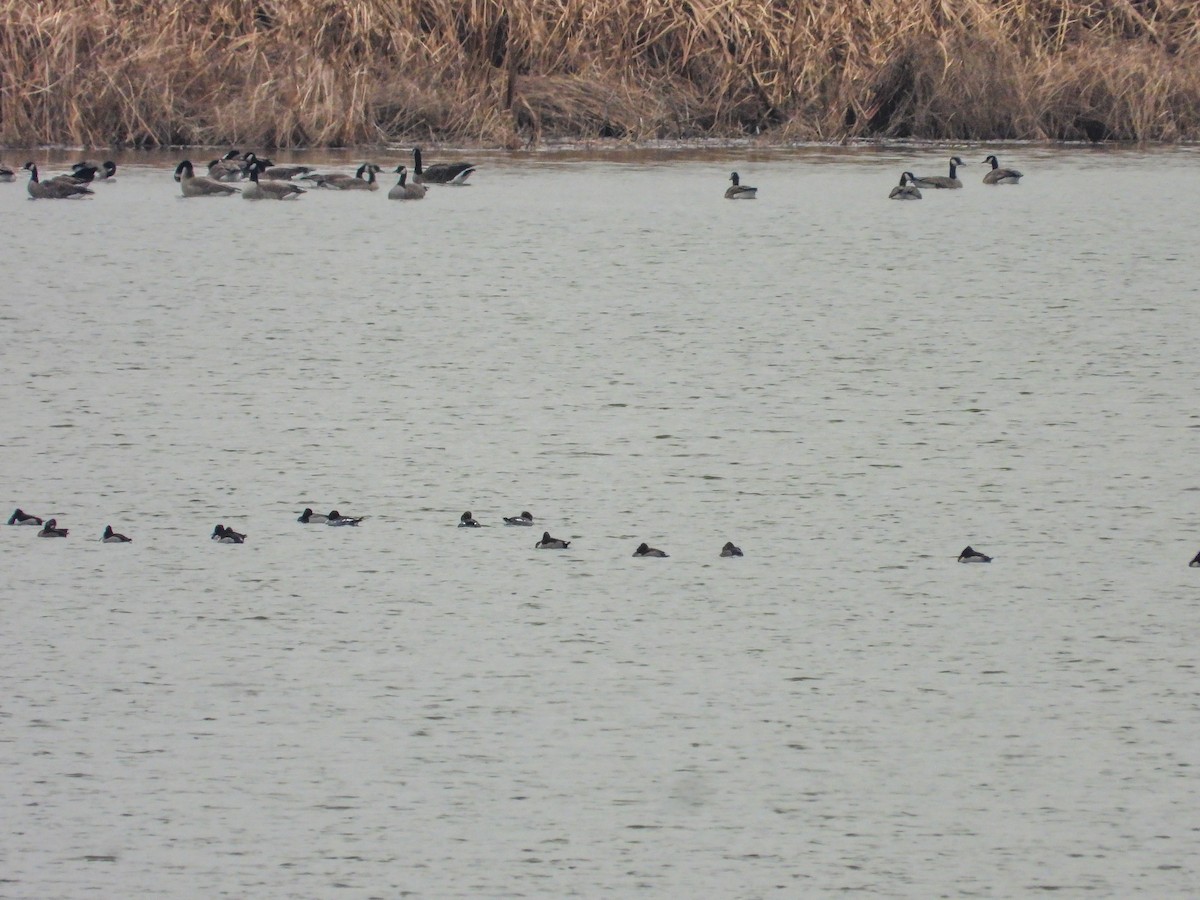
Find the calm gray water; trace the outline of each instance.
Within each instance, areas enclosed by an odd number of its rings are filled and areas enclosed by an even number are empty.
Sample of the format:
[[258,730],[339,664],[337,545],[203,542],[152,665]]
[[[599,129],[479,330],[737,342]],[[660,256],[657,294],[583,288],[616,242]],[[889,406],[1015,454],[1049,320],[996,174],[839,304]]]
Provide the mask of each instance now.
[[[983,187],[985,147],[475,156],[485,162],[471,188],[434,188],[420,204],[370,194],[310,193],[293,204],[179,199],[171,157],[133,157],[86,202],[28,201],[23,182],[0,186],[4,227],[2,501],[71,528],[68,540],[36,540],[34,528],[1,528],[0,897],[316,898],[699,897],[1190,897],[1200,892],[1200,718],[1196,642],[1200,627],[1197,430],[1200,153],[1006,146],[999,158],[1027,173],[1019,187]],[[964,189],[903,204],[885,199],[903,169],[941,175],[951,151],[969,160]],[[296,524],[304,506],[370,517],[358,530]],[[750,204],[722,199],[731,169],[760,190]],[[245,546],[217,546],[207,538],[218,521],[250,534]],[[573,542],[564,553],[532,549],[543,529]],[[967,543],[996,557],[990,566],[955,563]],[[97,542],[107,523],[135,538],[127,547]],[[528,509],[535,528],[501,528],[501,517]],[[668,551],[670,559],[631,559],[641,540]],[[745,559],[716,558],[726,539],[745,548]],[[487,528],[454,527],[468,508]]]

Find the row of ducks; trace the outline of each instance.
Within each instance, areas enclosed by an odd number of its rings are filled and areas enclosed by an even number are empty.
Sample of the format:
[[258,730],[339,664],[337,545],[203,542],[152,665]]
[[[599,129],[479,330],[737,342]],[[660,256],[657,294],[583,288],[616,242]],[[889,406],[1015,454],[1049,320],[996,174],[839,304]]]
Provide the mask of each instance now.
[[[38,537],[66,537],[69,529],[58,527],[56,519],[44,520],[17,508],[10,517],[7,525],[39,526]],[[366,517],[343,516],[336,509],[326,515],[315,513],[312,508],[305,508],[296,521],[302,524],[341,527],[357,527]],[[212,541],[223,544],[244,544],[248,535],[229,528],[222,523],[216,525],[210,537]],[[535,543],[535,549],[564,550],[570,547],[571,541],[553,537],[545,530],[542,538]],[[635,550],[632,556],[643,558],[667,558],[668,554],[643,542]],[[517,516],[503,517],[505,526],[532,527],[534,520],[531,513],[524,511]],[[111,525],[107,525],[100,540],[104,543],[130,543],[132,539],[122,534],[114,532]],[[459,528],[476,528],[483,527],[468,510],[460,516],[458,524]],[[740,557],[744,555],[742,550],[731,542],[727,542],[719,553],[720,557]]]
[[[296,183],[282,178],[263,179],[265,160],[253,160],[248,171],[249,184],[239,188],[230,183],[209,177],[195,175],[193,162],[183,159],[176,168],[173,176],[180,184],[183,197],[225,196],[240,193],[243,199],[252,200],[272,199],[276,200],[295,199],[307,192]],[[318,187],[331,187],[338,190],[379,190],[375,175],[383,169],[374,163],[364,163],[354,176],[340,174],[319,176]],[[407,167],[400,165],[394,171],[400,176],[397,184],[390,189],[387,195],[392,200],[419,200],[425,197],[427,189],[424,184],[407,182]]]
[[[544,531],[542,538],[534,544],[535,549],[564,550],[570,547],[571,541],[552,537],[548,531]],[[631,555],[636,558],[668,558],[668,553],[642,542]],[[532,527],[534,519],[530,512],[522,511],[519,516],[501,517],[505,526]],[[459,517],[458,528],[476,528],[483,527],[474,517],[470,511],[466,511]],[[725,558],[744,556],[743,551],[731,542],[726,542],[718,556]]]
[[[39,537],[66,537],[69,529],[58,527],[56,519],[52,518],[44,521],[17,508],[7,521],[7,525],[40,526]],[[336,509],[325,515],[316,513],[310,508],[305,508],[296,521],[305,524],[322,524],[335,527],[358,526],[366,517],[343,516]],[[211,540],[225,544],[244,544],[247,536],[218,523],[212,532]],[[571,541],[553,537],[545,530],[542,538],[534,544],[535,549],[566,550],[570,547]],[[956,559],[961,563],[990,563],[994,558],[967,545]],[[643,542],[632,552],[634,558],[668,558],[668,554]],[[534,518],[530,512],[522,511],[518,516],[501,517],[505,526],[533,527]],[[111,525],[107,525],[101,538],[103,543],[129,543],[131,538],[113,531]],[[458,528],[483,528],[470,511],[465,511],[459,518]],[[719,556],[723,558],[744,556],[744,552],[730,541],[721,548]],[[1200,568],[1200,551],[1189,561],[1189,567]]]
[[[990,563],[994,558],[974,549],[969,544],[960,554],[958,558],[958,562],[963,563]],[[1200,568],[1200,552],[1198,552],[1189,563],[1189,567],[1196,568]]]
[[[889,194],[889,199],[914,200],[922,198],[921,189],[959,189],[963,187],[962,181],[957,177],[957,167],[966,165],[960,157],[952,156],[949,162],[949,176],[925,176],[919,177],[908,171],[902,173],[898,186],[894,187]],[[989,185],[1018,184],[1023,175],[1020,171],[1000,166],[997,156],[989,154],[982,163],[990,164],[991,168],[983,177],[983,183]]]

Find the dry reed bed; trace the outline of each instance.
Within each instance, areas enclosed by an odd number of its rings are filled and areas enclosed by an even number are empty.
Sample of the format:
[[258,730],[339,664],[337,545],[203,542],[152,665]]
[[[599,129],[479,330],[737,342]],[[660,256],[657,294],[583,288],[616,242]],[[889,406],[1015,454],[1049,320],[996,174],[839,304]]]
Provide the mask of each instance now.
[[675,138],[769,132],[783,139],[835,140],[864,137],[1182,140],[1200,138],[1200,16],[1191,0],[624,0],[0,0],[0,144],[58,143],[81,145],[243,144],[257,146],[346,145],[408,139],[465,141],[509,147],[547,137]]

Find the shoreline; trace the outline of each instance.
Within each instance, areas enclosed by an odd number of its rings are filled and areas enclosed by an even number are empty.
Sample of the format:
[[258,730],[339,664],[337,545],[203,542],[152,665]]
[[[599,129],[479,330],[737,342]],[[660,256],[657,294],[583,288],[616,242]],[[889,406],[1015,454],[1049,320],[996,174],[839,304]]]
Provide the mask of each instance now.
[[0,79],[0,144],[8,146],[148,147],[251,146],[267,149],[391,146],[416,134],[423,145],[523,149],[561,141],[766,140],[774,144],[907,139],[941,141],[1126,141],[1175,143],[1200,139],[1200,33],[1187,9],[989,0],[958,8],[932,0],[826,0],[797,13],[788,6],[752,0],[692,0],[675,6],[600,3],[566,6],[487,0],[465,5],[442,0],[334,0],[318,5],[213,0],[204,5],[165,0],[150,15],[130,16],[126,4],[55,0],[33,6],[21,0],[0,0]]

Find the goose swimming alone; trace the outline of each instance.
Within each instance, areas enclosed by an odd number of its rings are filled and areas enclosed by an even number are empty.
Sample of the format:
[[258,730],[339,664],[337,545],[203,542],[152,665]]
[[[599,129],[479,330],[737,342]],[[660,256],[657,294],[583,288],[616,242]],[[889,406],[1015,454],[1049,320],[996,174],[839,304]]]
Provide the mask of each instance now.
[[1024,175],[1015,169],[1000,167],[996,155],[989,155],[982,163],[991,165],[991,169],[983,178],[983,183],[988,185],[1007,184],[1017,184]]
[[727,188],[724,195],[726,199],[756,199],[757,188],[741,184],[739,176],[737,172],[732,172],[730,176],[731,186]]

